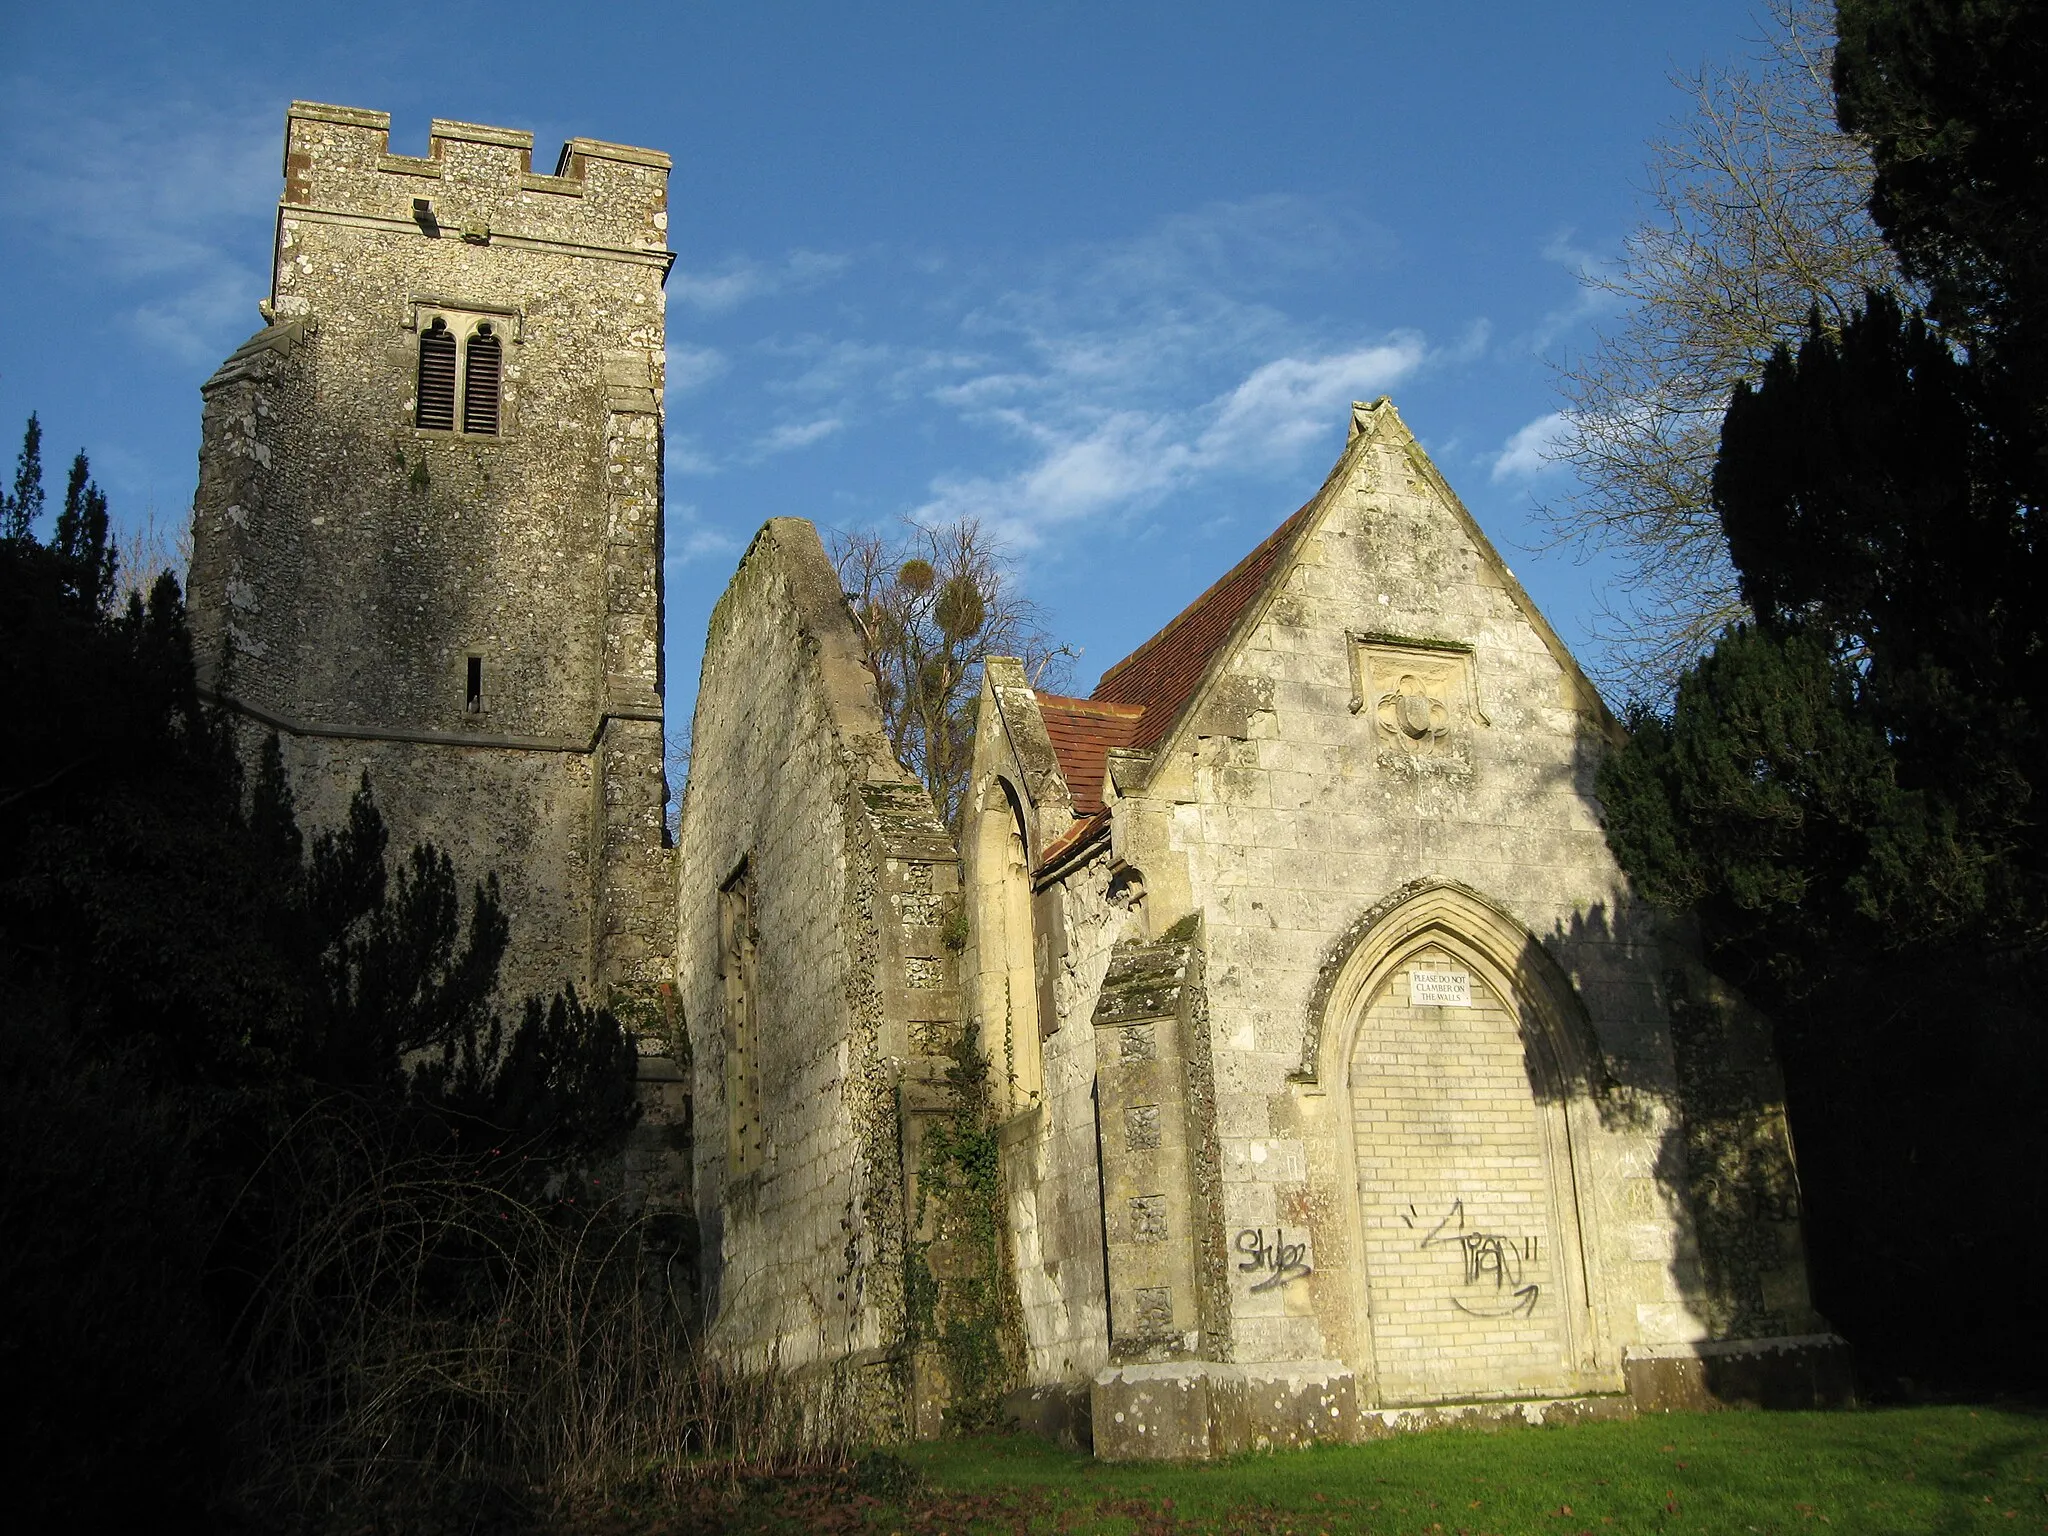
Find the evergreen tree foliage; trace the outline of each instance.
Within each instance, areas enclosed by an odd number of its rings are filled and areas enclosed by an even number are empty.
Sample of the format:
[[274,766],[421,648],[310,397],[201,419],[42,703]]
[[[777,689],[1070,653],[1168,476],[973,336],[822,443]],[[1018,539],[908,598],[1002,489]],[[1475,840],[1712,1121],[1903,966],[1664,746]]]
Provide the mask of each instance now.
[[146,1515],[152,1528],[212,1528],[208,1506],[231,1475],[236,1407],[258,1388],[236,1320],[251,1315],[314,1186],[280,1179],[274,1149],[293,1136],[295,1166],[327,1168],[331,1180],[371,1159],[428,1152],[494,1188],[530,1196],[615,1141],[635,1117],[632,1045],[612,1016],[569,995],[530,1001],[507,1039],[494,997],[509,930],[493,875],[464,888],[447,853],[422,845],[395,859],[367,777],[338,829],[301,833],[279,743],[269,738],[245,782],[230,723],[199,700],[181,591],[168,574],[117,609],[107,504],[79,454],[47,544],[33,528],[41,501],[39,432],[32,418],[0,550],[0,863],[0,1362],[30,1421],[0,1452],[15,1505],[32,1526],[93,1528]]
[[1694,913],[1713,962],[1775,1015],[1800,1153],[1818,1303],[1851,1336],[1881,1389],[1899,1376],[1979,1385],[2036,1381],[2048,1362],[2048,1335],[2018,1277],[2048,1262],[2048,1126],[2037,1108],[2048,1087],[2048,695],[2048,549],[2042,531],[2044,416],[2033,332],[2048,184],[2041,155],[2044,81],[2039,12],[2019,3],[1844,0],[1836,77],[1844,127],[1869,136],[1877,156],[1873,214],[1930,303],[1922,315],[1877,292],[1837,326],[1815,314],[1797,350],[1785,346],[1729,403],[1713,478],[1713,498],[1754,624],[1731,629],[1681,681],[1669,714],[1634,713],[1632,741],[1600,770],[1610,841],[1640,891],[1661,907]]
[[26,538],[43,511],[45,494],[42,482],[41,430],[38,418],[33,412],[28,419],[20,452],[12,492],[0,490],[0,531],[6,538],[19,540]]
[[1878,165],[1871,211],[1908,273],[1926,285],[1929,314],[1980,363],[2012,375],[2022,390],[2040,402],[2048,373],[2048,119],[2042,111],[2048,68],[2048,11],[2031,0],[1842,0],[1835,75],[1838,113],[1844,129],[1869,139]]

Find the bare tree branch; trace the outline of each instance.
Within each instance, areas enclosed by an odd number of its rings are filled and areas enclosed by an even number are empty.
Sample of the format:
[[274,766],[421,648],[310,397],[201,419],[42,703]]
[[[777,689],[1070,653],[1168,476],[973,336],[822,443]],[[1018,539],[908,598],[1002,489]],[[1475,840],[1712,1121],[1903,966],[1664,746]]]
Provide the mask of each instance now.
[[190,565],[192,539],[189,520],[173,527],[161,521],[152,503],[139,527],[132,527],[116,535],[117,605],[125,603],[130,592],[146,601],[159,576],[168,572],[183,585]]
[[1872,173],[1867,147],[1836,128],[1831,85],[1833,6],[1826,0],[1769,0],[1769,31],[1747,68],[1707,68],[1674,81],[1693,99],[1690,112],[1650,148],[1647,216],[1611,269],[1581,272],[1581,282],[1620,301],[1623,314],[1586,355],[1559,367],[1570,430],[1556,456],[1578,472],[1579,491],[1542,509],[1554,547],[1569,544],[1617,555],[1625,575],[1606,607],[1604,680],[1641,697],[1660,698],[1721,629],[1745,613],[1710,496],[1722,415],[1737,380],[1754,377],[1777,345],[1796,342],[1813,310],[1837,324],[1868,288],[1899,290],[1904,279],[1866,212]]
[[989,656],[1018,656],[1029,675],[1055,688],[1064,685],[1072,653],[1051,641],[1038,606],[1018,593],[1012,564],[976,519],[929,525],[906,521],[899,537],[871,530],[833,532],[829,545],[844,589],[862,628],[891,744],[900,762],[924,782],[945,822],[956,827],[971,762],[973,719],[982,661]]

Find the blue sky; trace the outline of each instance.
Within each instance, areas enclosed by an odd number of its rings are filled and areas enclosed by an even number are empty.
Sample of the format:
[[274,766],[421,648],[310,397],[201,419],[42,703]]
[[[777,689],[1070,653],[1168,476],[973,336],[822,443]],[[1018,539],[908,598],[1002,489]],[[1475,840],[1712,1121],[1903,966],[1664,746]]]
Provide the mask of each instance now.
[[183,522],[196,476],[199,383],[260,321],[286,102],[296,97],[390,111],[394,150],[422,154],[433,115],[533,129],[538,164],[575,133],[671,152],[668,592],[671,711],[687,715],[707,615],[753,529],[775,514],[846,527],[974,513],[1003,534],[1058,636],[1081,650],[1076,691],[1161,624],[1313,492],[1343,443],[1348,400],[1388,393],[1561,631],[1593,664],[1603,566],[1538,546],[1531,505],[1571,486],[1539,453],[1557,406],[1553,369],[1601,319],[1574,272],[1613,257],[1637,217],[1646,141],[1684,107],[1670,73],[1744,53],[1760,27],[1743,0],[1561,0],[1555,4],[786,4],[6,6],[0,28],[0,427],[8,462],[28,411],[42,413],[53,470],[83,445],[120,518]]

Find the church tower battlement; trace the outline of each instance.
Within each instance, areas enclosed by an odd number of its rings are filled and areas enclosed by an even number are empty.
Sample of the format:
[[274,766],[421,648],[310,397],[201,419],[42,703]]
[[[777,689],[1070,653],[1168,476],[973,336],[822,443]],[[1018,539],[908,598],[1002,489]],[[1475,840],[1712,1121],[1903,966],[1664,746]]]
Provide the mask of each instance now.
[[564,244],[613,255],[638,255],[653,265],[666,265],[666,182],[671,159],[663,152],[574,137],[565,144],[552,176],[532,172],[533,135],[528,132],[440,119],[432,120],[426,157],[389,152],[389,114],[295,101],[288,112],[282,217],[301,211],[394,223],[403,232],[430,215],[448,238],[510,242],[525,249]]
[[425,157],[390,153],[388,114],[299,102],[289,107],[267,324],[206,382],[189,601],[202,684],[240,717],[250,747],[276,729],[307,826],[334,825],[366,769],[399,849],[424,839],[446,848],[467,878],[498,872],[513,933],[504,986],[509,997],[573,982],[589,994],[652,993],[669,971],[672,853],[665,845],[662,728],[662,417],[668,156],[656,151],[572,138],[551,176],[533,173],[531,133],[435,119]]

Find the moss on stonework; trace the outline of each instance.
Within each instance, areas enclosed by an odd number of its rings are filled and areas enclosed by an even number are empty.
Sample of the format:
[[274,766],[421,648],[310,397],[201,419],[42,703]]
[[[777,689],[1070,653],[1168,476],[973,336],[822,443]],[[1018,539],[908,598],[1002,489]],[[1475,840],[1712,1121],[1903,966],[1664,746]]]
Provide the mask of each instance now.
[[1171,938],[1151,943],[1118,948],[1099,992],[1094,1015],[1096,1024],[1169,1016],[1178,1010],[1181,991],[1186,982],[1190,950],[1187,940]]

